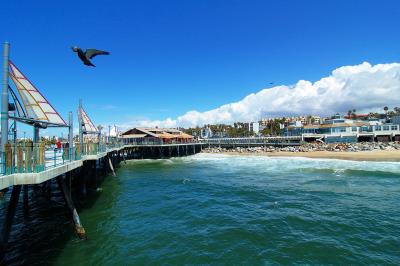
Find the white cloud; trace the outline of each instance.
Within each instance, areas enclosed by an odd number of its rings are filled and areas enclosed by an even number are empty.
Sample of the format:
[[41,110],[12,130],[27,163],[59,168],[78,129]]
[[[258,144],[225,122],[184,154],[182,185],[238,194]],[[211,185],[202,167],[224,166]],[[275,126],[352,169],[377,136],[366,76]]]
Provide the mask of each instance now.
[[339,112],[343,113],[350,109],[356,109],[359,113],[371,110],[380,110],[386,105],[391,107],[400,105],[400,63],[370,65],[372,64],[365,62],[358,65],[341,67],[333,71],[331,75],[313,83],[309,81],[301,80],[294,85],[288,86],[283,85],[265,89],[249,95],[237,102],[227,104],[206,112],[190,111],[175,119],[169,118],[165,120],[148,121],[144,120],[133,124],[130,126],[148,126],[171,127],[182,126],[187,127],[206,124],[227,123],[232,123],[236,121],[256,121],[265,116],[298,115],[312,114],[329,115]]
[[144,120],[146,119],[140,120],[136,120],[128,123],[115,125],[120,129],[118,130],[125,130],[134,127],[155,127],[172,128],[177,127],[177,121],[170,118],[168,118],[164,120]]

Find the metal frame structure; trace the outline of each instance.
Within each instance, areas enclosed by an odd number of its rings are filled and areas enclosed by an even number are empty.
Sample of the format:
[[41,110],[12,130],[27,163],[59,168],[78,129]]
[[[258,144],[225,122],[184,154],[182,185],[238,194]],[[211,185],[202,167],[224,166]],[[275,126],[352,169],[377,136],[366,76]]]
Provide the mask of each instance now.
[[[12,119],[14,123],[13,127],[14,141],[16,144],[17,134],[17,122],[21,122],[34,127],[33,139],[34,144],[39,142],[39,132],[40,128],[55,127],[65,127],[69,128],[69,154],[71,160],[76,159],[73,152],[73,119],[72,112],[69,112],[69,123],[67,124],[64,120],[45,98],[21,72],[13,65],[9,59],[10,49],[10,44],[5,41],[3,50],[2,85],[1,108],[1,147],[0,145],[2,170],[6,175],[6,146],[8,142],[9,126],[9,119]],[[15,185],[13,187],[9,202],[6,212],[6,216],[0,228],[0,264],[2,264],[13,220],[21,191],[22,185]],[[79,220],[79,217],[71,199],[65,185],[65,181],[62,177],[58,177],[57,180],[69,207],[78,234],[81,238],[85,238],[85,232]],[[10,75],[18,91],[20,97],[24,104],[25,110],[22,107],[21,103],[9,84],[9,79]],[[24,189],[24,209],[28,204],[28,189],[27,185],[23,185]],[[15,104],[10,107],[9,98],[9,92]],[[9,111],[14,111],[14,115],[9,116]],[[31,106],[29,111],[26,106]],[[44,117],[38,116],[41,113]],[[11,74],[9,71],[9,66],[11,69]],[[24,93],[20,92],[25,89]]]
[[[90,118],[84,109],[83,108],[82,101],[80,98],[79,102],[78,111],[79,135],[79,138],[81,147],[83,147],[83,135],[89,134],[98,135],[99,143],[101,142],[101,131],[97,129],[93,122],[92,122]],[[83,121],[86,119],[91,128],[94,128],[94,132],[93,130],[91,131],[86,130],[85,121]],[[84,118],[85,115],[85,119]]]
[[[8,143],[9,125],[9,119],[14,120],[13,132],[14,130],[14,140],[15,142],[17,133],[16,128],[17,121],[28,125],[33,126],[33,143],[39,143],[39,130],[50,127],[64,127],[69,128],[69,137],[70,149],[72,149],[73,143],[73,121],[72,112],[69,112],[69,118],[68,125],[40,92],[22,73],[9,59],[10,49],[10,44],[5,41],[3,49],[2,89],[1,112],[1,146],[2,164],[5,160],[5,144]],[[25,107],[33,105],[27,102],[27,96],[22,95],[20,91],[23,87],[29,95],[36,101],[32,94],[35,93],[39,97],[43,99],[41,102],[37,101],[36,105],[45,116],[48,121],[41,119],[37,119],[27,116],[30,112]],[[23,106],[9,84],[9,77],[11,77],[15,85],[19,91],[20,97],[22,100]],[[9,114],[10,109],[9,98],[9,94],[11,94],[14,104],[14,115]],[[48,115],[57,115],[63,123],[59,123],[51,122]],[[55,112],[50,112],[43,109],[39,104],[47,104],[51,110]],[[27,90],[19,79],[24,80],[27,85],[32,87],[33,90]],[[21,77],[17,77],[17,73],[23,76]],[[9,67],[12,68],[10,74]],[[71,151],[71,156],[74,156]]]

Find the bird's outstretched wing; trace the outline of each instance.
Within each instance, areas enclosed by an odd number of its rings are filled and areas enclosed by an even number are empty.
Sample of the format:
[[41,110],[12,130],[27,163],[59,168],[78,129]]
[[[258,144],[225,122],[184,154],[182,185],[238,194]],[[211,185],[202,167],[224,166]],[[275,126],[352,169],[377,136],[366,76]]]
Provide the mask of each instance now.
[[95,49],[86,49],[85,54],[87,58],[92,59],[94,57],[98,55],[109,55],[109,52]]

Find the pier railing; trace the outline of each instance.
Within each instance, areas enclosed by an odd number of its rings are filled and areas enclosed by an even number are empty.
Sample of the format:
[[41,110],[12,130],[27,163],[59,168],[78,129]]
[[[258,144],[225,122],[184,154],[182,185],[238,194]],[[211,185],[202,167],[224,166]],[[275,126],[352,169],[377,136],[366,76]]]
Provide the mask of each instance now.
[[36,143],[26,142],[28,143],[15,144],[7,143],[5,146],[5,157],[3,162],[2,160],[2,174],[25,173],[34,173],[41,172],[49,168],[59,166],[72,159],[73,150],[67,149],[50,149],[43,143]]
[[197,141],[193,140],[180,141],[178,140],[166,140],[156,138],[154,139],[133,140],[124,140],[124,144],[126,145],[143,146],[157,146],[164,145],[183,144],[198,143]]
[[82,148],[80,143],[75,143],[72,148],[67,144],[60,149],[50,147],[44,143],[36,143],[28,142],[17,144],[7,143],[5,146],[5,154],[4,159],[1,160],[1,168],[2,170],[0,174],[5,175],[17,173],[36,173],[44,171],[73,161],[80,160],[87,155],[96,155],[100,153],[109,151],[111,149],[122,147],[123,144],[119,142],[106,144],[102,143],[84,143]]
[[109,143],[98,143],[92,142],[80,144],[79,142],[74,142],[73,147],[69,147],[68,143],[64,144],[61,149],[52,148],[44,143],[34,143],[30,142],[14,144],[12,143],[7,143],[5,148],[4,159],[0,160],[1,168],[0,175],[7,175],[17,173],[37,173],[78,160],[84,159],[85,156],[97,155],[103,153],[111,151],[109,150],[120,148],[124,146],[150,146],[169,145],[199,143],[192,141],[173,141],[151,140],[135,142],[125,143],[121,141],[116,141]]

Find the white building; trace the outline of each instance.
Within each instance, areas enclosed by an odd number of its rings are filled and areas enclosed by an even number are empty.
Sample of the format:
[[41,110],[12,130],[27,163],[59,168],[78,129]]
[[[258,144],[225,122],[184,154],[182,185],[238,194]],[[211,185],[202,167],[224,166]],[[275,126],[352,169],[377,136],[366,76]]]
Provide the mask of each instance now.
[[214,135],[213,134],[212,130],[208,127],[205,127],[201,129],[201,138],[210,138]]
[[260,126],[258,122],[252,122],[250,123],[249,124],[249,132],[251,132],[257,134],[258,134],[260,130]]
[[[328,119],[322,125],[307,125],[302,128],[301,134],[303,139],[324,139],[325,141],[340,142],[345,142],[342,140],[347,139],[346,142],[365,141],[369,141],[373,140],[382,141],[400,140],[400,125],[394,124],[382,123],[382,121],[358,121],[341,118]],[[300,131],[294,132],[299,133]]]

